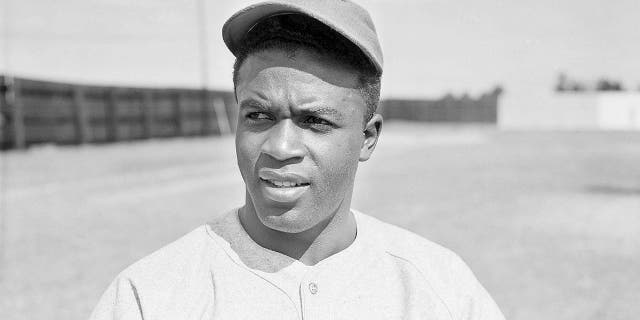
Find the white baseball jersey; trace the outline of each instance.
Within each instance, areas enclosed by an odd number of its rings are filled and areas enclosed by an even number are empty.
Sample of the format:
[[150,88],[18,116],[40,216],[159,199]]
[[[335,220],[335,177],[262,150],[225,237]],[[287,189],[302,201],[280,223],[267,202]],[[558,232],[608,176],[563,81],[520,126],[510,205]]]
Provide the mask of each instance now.
[[95,320],[112,319],[350,319],[481,319],[504,320],[503,316],[495,303],[462,260],[452,252],[410,232],[354,211],[357,224],[357,236],[353,243],[344,250],[325,259],[313,266],[307,266],[285,255],[263,248],[253,241],[245,231],[239,221],[236,209],[216,221],[200,227],[174,242],[137,262],[119,274],[104,294],[90,318]]

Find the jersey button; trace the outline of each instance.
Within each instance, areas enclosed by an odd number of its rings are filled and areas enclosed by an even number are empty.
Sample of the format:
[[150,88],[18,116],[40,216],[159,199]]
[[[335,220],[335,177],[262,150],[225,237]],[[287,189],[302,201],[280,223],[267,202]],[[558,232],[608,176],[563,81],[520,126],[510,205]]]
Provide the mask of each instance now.
[[309,284],[309,289],[310,293],[315,295],[318,291],[318,285],[316,283],[312,282],[310,283]]

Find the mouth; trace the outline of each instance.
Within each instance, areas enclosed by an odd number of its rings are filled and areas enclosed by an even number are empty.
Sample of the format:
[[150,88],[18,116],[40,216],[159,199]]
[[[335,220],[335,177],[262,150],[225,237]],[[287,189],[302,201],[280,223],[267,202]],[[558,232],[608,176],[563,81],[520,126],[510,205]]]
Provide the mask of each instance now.
[[279,188],[294,188],[307,186],[310,184],[305,182],[301,182],[282,180],[276,180],[260,178],[260,180],[264,182],[272,187]]
[[277,170],[263,168],[259,172],[259,180],[262,186],[262,193],[265,198],[278,203],[296,203],[310,188],[310,181],[306,176],[289,172],[284,172]]

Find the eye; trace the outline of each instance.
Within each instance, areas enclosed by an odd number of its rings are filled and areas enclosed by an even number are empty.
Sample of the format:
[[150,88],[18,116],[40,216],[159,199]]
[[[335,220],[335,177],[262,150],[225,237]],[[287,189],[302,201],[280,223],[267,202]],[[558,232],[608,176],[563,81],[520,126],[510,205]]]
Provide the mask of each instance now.
[[324,119],[313,116],[310,116],[305,119],[304,123],[310,124],[313,125],[330,126],[334,125],[332,123]]
[[248,114],[245,116],[249,119],[256,121],[266,120],[270,120],[271,118],[271,116],[263,112],[252,112]]

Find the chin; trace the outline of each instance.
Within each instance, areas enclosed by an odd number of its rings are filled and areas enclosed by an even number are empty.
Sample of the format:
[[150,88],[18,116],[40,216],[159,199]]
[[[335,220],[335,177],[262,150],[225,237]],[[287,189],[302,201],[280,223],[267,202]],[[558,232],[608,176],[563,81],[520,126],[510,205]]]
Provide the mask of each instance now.
[[313,218],[318,216],[314,211],[316,210],[302,209],[293,207],[289,209],[278,208],[274,208],[270,210],[260,210],[257,214],[262,224],[266,227],[270,229],[286,233],[298,233],[303,232],[312,228],[321,222]]

